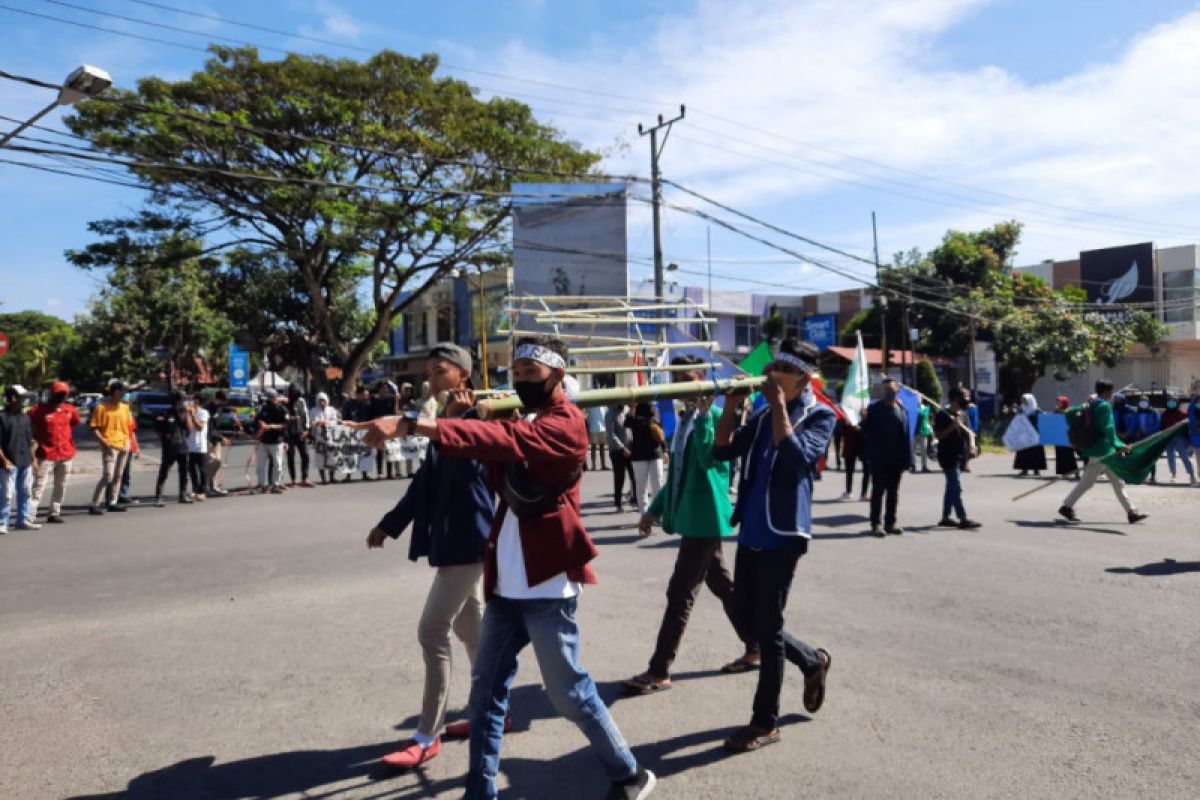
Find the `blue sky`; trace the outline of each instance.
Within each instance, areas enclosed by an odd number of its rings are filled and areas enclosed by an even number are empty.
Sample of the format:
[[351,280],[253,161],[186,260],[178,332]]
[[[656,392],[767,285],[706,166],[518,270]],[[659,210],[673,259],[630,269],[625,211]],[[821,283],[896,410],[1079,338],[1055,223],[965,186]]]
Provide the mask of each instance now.
[[[976,228],[1010,217],[1027,223],[1018,263],[1071,257],[1082,249],[1150,240],[1162,245],[1200,242],[1200,169],[1193,154],[1200,113],[1200,4],[1189,2],[982,0],[755,0],[635,2],[361,2],[314,0],[254,2],[162,0],[165,4],[342,43],[342,48],[205,21],[130,0],[70,0],[75,5],[198,31],[194,36],[89,14],[48,0],[4,0],[0,5],[196,46],[219,34],[270,46],[351,57],[386,46],[410,53],[434,51],[482,93],[515,95],[575,140],[605,152],[607,171],[647,174],[647,145],[635,125],[687,103],[689,117],[674,130],[663,159],[664,175],[778,225],[866,257],[871,251],[870,213],[878,212],[881,256],[912,247],[931,248],[948,228]],[[62,250],[88,243],[87,221],[129,213],[140,206],[140,193],[0,163],[0,309],[38,308],[67,318],[83,309],[98,280],[65,264]],[[203,53],[88,30],[0,8],[0,70],[54,81],[82,62],[105,67],[125,87],[148,74],[178,79],[201,67]],[[825,291],[854,283],[715,228],[711,235],[715,287],[783,293],[743,279]],[[664,216],[664,251],[685,270],[706,271],[705,224],[670,209]],[[52,99],[44,92],[0,80],[0,115],[24,119]],[[638,206],[629,224],[634,280],[649,276],[649,214]],[[791,242],[844,271],[863,272],[865,266]],[[702,206],[697,200],[668,189],[668,203]],[[705,276],[686,274],[682,280],[703,286]],[[61,111],[43,122],[61,128]]]

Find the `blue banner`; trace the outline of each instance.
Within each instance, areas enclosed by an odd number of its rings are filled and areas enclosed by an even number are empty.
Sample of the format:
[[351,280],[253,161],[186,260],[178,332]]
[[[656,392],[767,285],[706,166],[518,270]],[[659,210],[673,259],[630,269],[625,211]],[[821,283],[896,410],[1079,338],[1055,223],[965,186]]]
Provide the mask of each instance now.
[[230,378],[229,385],[231,389],[247,389],[249,377],[249,354],[239,349],[236,344],[231,344],[229,352],[229,372]]
[[916,435],[917,426],[919,417],[920,399],[917,393],[906,386],[900,386],[898,398],[901,404],[906,410],[909,433],[910,440],[914,440]]
[[836,344],[837,332],[837,317],[833,314],[807,316],[803,321],[803,338],[823,352]]
[[1038,415],[1038,430],[1041,445],[1070,447],[1066,414],[1043,413]]

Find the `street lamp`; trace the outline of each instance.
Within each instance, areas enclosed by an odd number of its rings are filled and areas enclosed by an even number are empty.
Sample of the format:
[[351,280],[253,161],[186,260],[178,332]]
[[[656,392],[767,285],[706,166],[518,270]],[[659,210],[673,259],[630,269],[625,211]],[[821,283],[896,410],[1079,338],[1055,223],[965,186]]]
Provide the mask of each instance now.
[[89,65],[83,65],[75,70],[67,77],[59,91],[58,98],[11,132],[0,137],[0,148],[57,107],[71,105],[84,98],[94,98],[112,86],[112,79],[105,70]]

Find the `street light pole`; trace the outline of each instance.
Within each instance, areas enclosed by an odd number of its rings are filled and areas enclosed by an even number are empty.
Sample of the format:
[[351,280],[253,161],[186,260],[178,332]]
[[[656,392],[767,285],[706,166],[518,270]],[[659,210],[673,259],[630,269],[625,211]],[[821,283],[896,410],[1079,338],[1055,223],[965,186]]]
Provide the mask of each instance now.
[[54,101],[10,132],[0,136],[0,148],[59,106],[71,105],[84,97],[96,97],[112,85],[112,79],[106,71],[95,67],[85,65],[76,69],[68,76]]

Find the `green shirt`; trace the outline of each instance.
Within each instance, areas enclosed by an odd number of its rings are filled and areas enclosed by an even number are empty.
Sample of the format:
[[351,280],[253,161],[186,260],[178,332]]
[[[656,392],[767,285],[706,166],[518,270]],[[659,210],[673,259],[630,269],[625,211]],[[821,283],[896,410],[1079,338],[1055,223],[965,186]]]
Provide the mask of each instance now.
[[917,427],[917,435],[924,437],[928,437],[933,435],[933,431],[930,424],[930,408],[927,404],[922,404],[919,409]]
[[686,432],[686,420],[682,419],[676,431],[677,436],[688,435],[682,457],[678,457],[673,447],[666,483],[655,496],[648,510],[649,514],[659,520],[665,531],[687,537],[723,537],[731,532],[732,505],[729,499],[730,480],[728,463],[713,460],[712,450],[715,439],[715,419],[711,410],[704,414],[697,414],[691,423],[690,434]]

